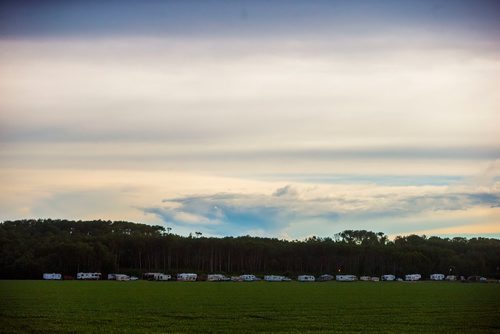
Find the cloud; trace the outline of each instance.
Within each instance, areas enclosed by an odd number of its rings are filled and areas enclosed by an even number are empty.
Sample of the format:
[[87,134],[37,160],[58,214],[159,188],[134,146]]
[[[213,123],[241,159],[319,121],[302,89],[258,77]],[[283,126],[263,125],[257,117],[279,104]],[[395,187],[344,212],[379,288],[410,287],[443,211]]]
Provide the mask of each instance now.
[[295,189],[290,185],[289,185],[284,186],[284,187],[276,189],[276,190],[273,194],[273,196],[281,197],[283,196],[287,196],[294,197],[298,195],[298,193],[296,189]]
[[467,220],[455,222],[443,220],[442,212],[467,211],[477,208],[492,209],[500,205],[500,193],[483,192],[470,188],[468,193],[451,191],[445,186],[409,186],[405,187],[361,186],[350,185],[345,187],[331,186],[311,187],[295,185],[288,185],[278,188],[270,194],[219,193],[200,196],[188,196],[163,200],[166,205],[162,207],[144,208],[144,212],[157,215],[168,224],[198,228],[209,234],[218,235],[245,234],[255,230],[263,230],[272,235],[302,235],[308,227],[315,227],[317,231],[332,234],[346,228],[358,228],[379,229],[380,220],[386,219],[388,223],[382,226],[388,229],[388,233],[414,230],[414,222],[405,226],[405,221],[413,221],[421,216],[420,228],[431,228],[436,225],[435,217],[439,217],[441,228],[472,223]]

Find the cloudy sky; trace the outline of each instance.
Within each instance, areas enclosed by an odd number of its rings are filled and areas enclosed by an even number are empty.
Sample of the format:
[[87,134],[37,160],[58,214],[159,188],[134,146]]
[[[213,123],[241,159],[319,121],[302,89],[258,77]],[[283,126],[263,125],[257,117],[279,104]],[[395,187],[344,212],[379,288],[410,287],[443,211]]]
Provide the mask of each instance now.
[[28,218],[120,219],[172,227],[172,231],[181,234],[199,231],[207,235],[253,235],[300,239],[312,235],[329,236],[346,229],[366,229],[396,235],[415,233],[431,235],[500,237],[500,3],[496,1],[369,0],[365,1],[178,1],[3,1],[0,5],[0,220]]

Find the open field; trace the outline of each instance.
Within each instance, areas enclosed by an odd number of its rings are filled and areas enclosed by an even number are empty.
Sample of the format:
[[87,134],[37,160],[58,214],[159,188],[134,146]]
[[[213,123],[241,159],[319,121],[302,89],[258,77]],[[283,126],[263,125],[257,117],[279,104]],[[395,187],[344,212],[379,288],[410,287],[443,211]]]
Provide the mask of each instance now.
[[397,282],[313,283],[268,283],[264,282],[246,283],[219,283],[197,282],[193,283],[136,281],[132,282],[100,281],[0,281],[0,328],[2,332],[145,332],[248,332],[252,331],[317,332],[403,332],[426,333],[432,332],[451,333],[500,333],[500,284],[471,284],[436,282],[401,283]]

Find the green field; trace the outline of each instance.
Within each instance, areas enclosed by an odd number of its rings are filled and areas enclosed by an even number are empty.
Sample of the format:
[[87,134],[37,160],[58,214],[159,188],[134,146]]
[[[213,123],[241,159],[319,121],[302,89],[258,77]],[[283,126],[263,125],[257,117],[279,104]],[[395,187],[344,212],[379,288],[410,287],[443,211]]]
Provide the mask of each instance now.
[[146,332],[239,332],[263,331],[272,332],[389,332],[500,333],[500,284],[469,284],[442,282],[429,282],[407,283],[400,282],[310,283],[268,283],[264,282],[246,283],[170,282],[58,281],[0,281],[0,328],[2,332]]

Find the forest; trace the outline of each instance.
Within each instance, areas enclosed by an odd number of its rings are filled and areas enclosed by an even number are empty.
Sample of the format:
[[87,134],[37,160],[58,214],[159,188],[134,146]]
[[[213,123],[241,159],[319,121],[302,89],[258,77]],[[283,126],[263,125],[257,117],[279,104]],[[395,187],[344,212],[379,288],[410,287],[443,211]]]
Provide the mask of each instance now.
[[347,230],[329,237],[311,237],[304,240],[284,240],[249,236],[229,237],[206,237],[197,232],[186,237],[171,233],[171,228],[121,221],[106,221],[102,220],[84,221],[35,219],[29,220],[4,221],[0,226],[0,279],[27,279],[40,278],[43,272],[57,272],[72,276],[81,271],[100,272],[104,274],[116,272],[137,275],[147,272],[156,271],[174,274],[182,272],[240,274],[244,273],[263,274],[283,274],[291,276],[303,274],[345,273],[359,275],[370,275],[419,273],[426,277],[432,273],[439,273],[468,276],[475,275],[500,278],[500,240],[489,238],[444,238],[413,235],[399,236],[391,241],[384,233],[361,230]]

